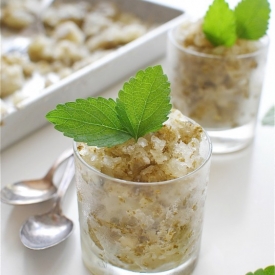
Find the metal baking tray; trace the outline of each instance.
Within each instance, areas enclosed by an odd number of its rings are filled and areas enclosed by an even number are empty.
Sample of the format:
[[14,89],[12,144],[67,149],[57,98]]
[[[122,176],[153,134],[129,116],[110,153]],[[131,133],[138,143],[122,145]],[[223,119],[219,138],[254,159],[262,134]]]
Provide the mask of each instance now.
[[[114,2],[121,11],[130,12],[145,20],[149,21],[158,25],[158,26],[139,38],[131,42],[85,67],[73,73],[67,77],[52,85],[45,89],[37,95],[27,99],[22,102],[19,109],[2,118],[0,130],[1,132],[1,151],[24,137],[48,123],[45,118],[45,114],[52,109],[54,109],[57,104],[69,101],[73,101],[78,98],[85,98],[99,94],[117,82],[134,74],[137,70],[142,69],[151,64],[155,61],[165,56],[166,48],[167,31],[172,27],[182,20],[185,15],[184,11],[173,7],[143,0],[109,0],[109,2]],[[87,0],[85,1],[97,2],[101,0]]]

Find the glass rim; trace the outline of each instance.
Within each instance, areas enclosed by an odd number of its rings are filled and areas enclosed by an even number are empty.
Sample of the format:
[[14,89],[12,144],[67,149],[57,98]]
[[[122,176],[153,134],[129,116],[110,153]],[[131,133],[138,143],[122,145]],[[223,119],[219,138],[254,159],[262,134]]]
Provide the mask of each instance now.
[[[175,38],[175,34],[173,33],[181,26],[179,25],[178,25],[168,31],[168,38],[172,43],[173,45],[183,52],[196,56],[198,56],[206,58],[218,59],[222,59],[226,56],[224,55],[218,55],[200,52],[190,49],[181,46]],[[255,56],[257,55],[264,50],[268,48],[269,44],[269,38],[267,34],[255,41],[262,41],[262,43],[261,47],[257,50],[249,53],[241,54],[232,54],[228,55],[229,57],[236,56],[238,60],[239,59],[243,59]]]
[[[127,180],[119,179],[108,175],[103,173],[87,163],[84,160],[80,155],[77,149],[77,142],[73,140],[73,148],[74,154],[81,162],[83,164],[99,176],[103,177],[109,180],[114,181],[118,183],[123,184],[142,186],[146,186],[161,185],[170,184],[177,181],[190,177],[198,171],[202,169],[210,160],[212,155],[212,143],[210,138],[208,134],[204,128],[202,126],[203,133],[205,137],[208,144],[208,150],[207,155],[202,164],[193,171],[187,174],[180,177],[178,177],[174,179],[164,181],[152,182],[139,182]],[[185,117],[190,121],[193,123],[198,124],[188,117]]]

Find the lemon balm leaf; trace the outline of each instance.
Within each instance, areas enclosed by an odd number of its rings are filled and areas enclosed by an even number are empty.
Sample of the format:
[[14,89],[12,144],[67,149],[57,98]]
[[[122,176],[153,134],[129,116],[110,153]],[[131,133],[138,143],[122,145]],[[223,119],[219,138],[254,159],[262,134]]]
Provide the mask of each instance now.
[[163,123],[167,120],[172,106],[170,103],[170,84],[165,74],[163,74],[162,67],[158,65],[159,66],[150,67],[143,71],[143,69],[136,74],[137,75],[124,84],[123,88],[119,91],[116,109],[120,120],[123,125],[135,140],[150,132],[156,131],[162,127]]
[[269,22],[271,9],[268,0],[243,0],[235,7],[234,11],[231,10],[225,0],[214,0],[212,5],[209,8],[204,18],[203,25],[203,31],[207,39],[215,46],[223,45],[228,47],[233,46],[237,38],[252,40],[257,40],[265,35],[267,31]]
[[225,0],[214,0],[212,4],[209,8],[204,18],[203,25],[203,31],[208,40],[215,46],[224,45],[230,47],[235,43],[237,37],[236,32],[236,25],[234,13],[229,7]]
[[161,128],[163,124],[168,118],[172,106],[170,103],[170,84],[167,79],[167,76],[163,74],[161,65],[160,66],[150,67],[143,71],[139,71],[136,76],[124,84],[123,88],[119,93],[117,101],[100,97],[96,98],[78,99],[74,102],[69,102],[57,105],[55,109],[49,112],[46,116],[47,120],[55,125],[55,129],[62,132],[65,136],[70,137],[79,142],[84,142],[91,146],[106,147],[110,147],[121,144],[132,138],[136,139],[150,132],[154,132]]
[[273,265],[271,266],[269,266],[264,269],[265,273],[267,274],[265,275],[274,275],[275,273],[275,266]]
[[275,270],[275,266],[273,265],[271,266],[269,266],[264,269],[259,269],[254,272],[255,273],[250,272],[245,275],[274,275],[275,273],[274,274]]
[[259,269],[254,272],[255,273],[250,272],[245,275],[266,275],[263,269]]
[[268,23],[270,16],[270,6],[267,0],[242,0],[236,7],[234,11],[235,16],[236,20],[236,28],[238,37],[241,38],[251,40],[256,40],[260,38],[265,35],[268,28]]
[[110,147],[124,142],[131,138],[131,137],[123,128],[119,120],[115,109],[116,103],[113,99],[107,99],[99,97],[100,98],[77,99],[76,102],[68,102],[63,105],[61,104],[57,105],[56,109],[49,112],[46,116],[47,119],[55,125],[55,129],[62,132],[65,136],[70,137],[77,141],[85,142],[89,145],[93,145],[101,147]]

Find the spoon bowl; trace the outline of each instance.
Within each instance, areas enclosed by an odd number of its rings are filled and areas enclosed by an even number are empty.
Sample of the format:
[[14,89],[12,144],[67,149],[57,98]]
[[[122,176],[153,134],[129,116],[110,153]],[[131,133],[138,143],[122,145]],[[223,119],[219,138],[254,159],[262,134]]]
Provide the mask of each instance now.
[[23,226],[20,233],[21,235],[21,240],[24,245],[29,248],[35,250],[39,250],[47,248],[54,246],[63,241],[70,235],[73,229],[73,222],[67,218],[63,215],[61,215],[54,213],[50,212],[39,217],[38,215],[30,217]]
[[57,189],[53,183],[53,179],[54,173],[61,163],[62,163],[69,157],[73,154],[72,148],[68,150],[64,151],[54,163],[45,176],[41,179],[21,181],[11,184],[6,185],[1,191],[1,201],[4,203],[14,205],[24,205],[42,202],[54,198],[56,194]]
[[28,248],[35,250],[40,250],[48,248],[58,244],[68,238],[72,232],[73,228],[73,222],[62,214],[62,211],[60,206],[61,202],[61,199],[64,195],[74,175],[74,166],[73,159],[74,158],[70,157],[65,171],[57,192],[56,201],[52,209],[48,212],[44,214],[40,215],[31,216],[22,226],[20,232],[20,238],[22,243]]
[[34,180],[26,181],[20,181],[13,184],[8,185],[1,190],[1,201],[8,204],[20,205],[37,203],[43,201],[45,201],[55,196],[57,189],[53,184],[53,183],[43,178],[43,179]]

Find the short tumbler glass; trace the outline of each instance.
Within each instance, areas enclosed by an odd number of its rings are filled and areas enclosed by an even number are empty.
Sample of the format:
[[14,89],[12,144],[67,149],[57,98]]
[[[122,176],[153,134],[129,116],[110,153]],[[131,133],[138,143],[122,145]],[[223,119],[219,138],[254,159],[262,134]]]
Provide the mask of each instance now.
[[197,169],[185,176],[168,181],[147,183],[126,181],[107,176],[87,164],[79,154],[77,148],[77,143],[74,143],[74,149],[76,168],[76,180],[79,216],[82,253],[84,263],[93,275],[117,275],[154,274],[170,275],[174,274],[187,275],[191,274],[197,261],[200,247],[203,221],[203,216],[210,165],[212,146],[208,135],[204,132],[200,152],[205,161]]
[[171,84],[171,90],[172,102],[175,108],[179,109],[183,114],[193,119],[207,130],[213,144],[213,153],[227,153],[239,150],[247,146],[253,140],[257,120],[258,110],[261,94],[269,42],[268,37],[264,37],[258,41],[258,50],[247,54],[238,55],[234,54],[226,55],[217,55],[198,52],[192,49],[183,47],[178,41],[179,33],[178,26],[169,32],[168,39],[168,73]]

